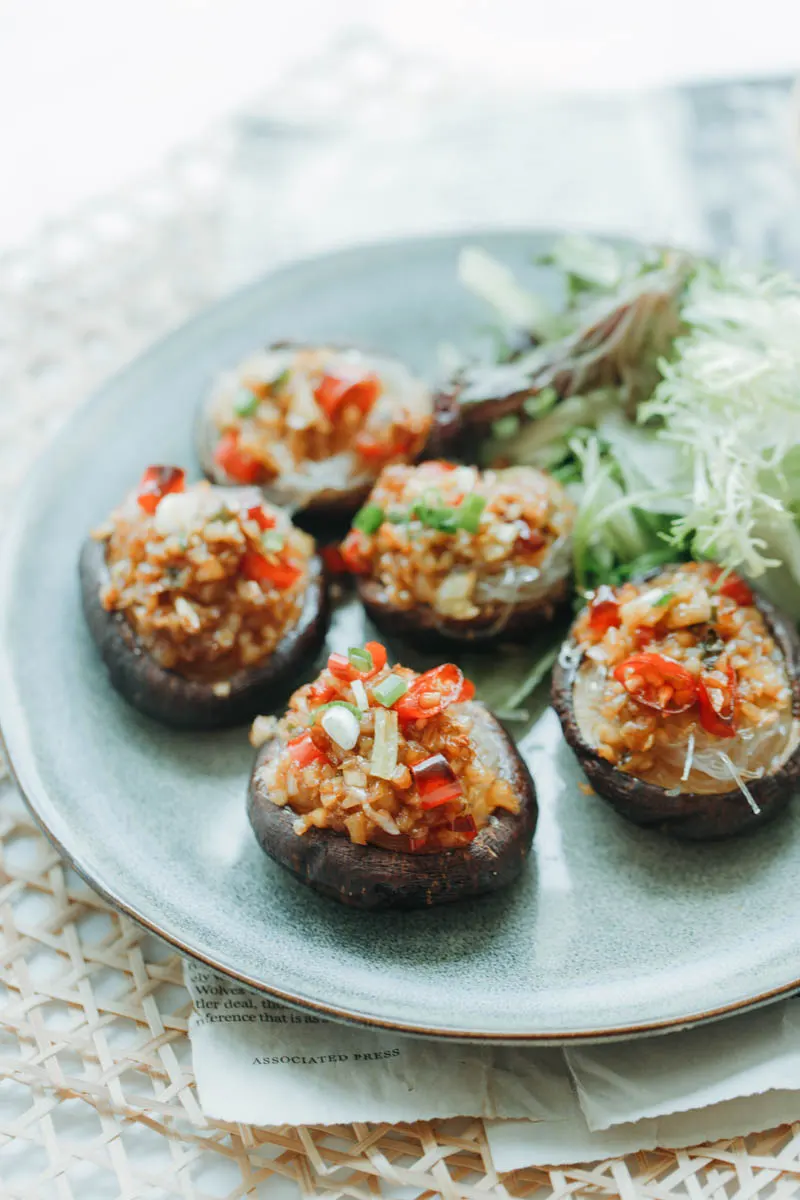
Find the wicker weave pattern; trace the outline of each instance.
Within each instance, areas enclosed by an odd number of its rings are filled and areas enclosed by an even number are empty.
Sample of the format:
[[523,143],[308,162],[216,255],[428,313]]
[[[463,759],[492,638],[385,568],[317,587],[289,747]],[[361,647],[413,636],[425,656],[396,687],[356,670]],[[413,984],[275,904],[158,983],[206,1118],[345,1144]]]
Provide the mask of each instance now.
[[179,956],[106,905],[58,857],[6,783],[0,811],[3,1009],[0,1108],[0,1194],[21,1200],[78,1199],[86,1195],[175,1197],[183,1200],[254,1195],[290,1195],[363,1198],[396,1194],[458,1198],[586,1194],[666,1200],[674,1196],[745,1198],[794,1195],[800,1188],[800,1126],[678,1153],[654,1152],[584,1167],[517,1171],[500,1179],[492,1166],[481,1121],[472,1119],[418,1123],[394,1128],[386,1125],[265,1129],[204,1122],[191,1075],[186,1028],[189,1009]]
[[[110,908],[63,863],[32,821],[9,779],[0,784],[0,1077],[0,1195],[13,1200],[93,1200],[94,1196],[233,1200],[244,1196],[407,1197],[608,1196],[725,1200],[793,1196],[800,1186],[800,1126],[678,1153],[648,1153],[585,1167],[519,1171],[500,1179],[493,1169],[482,1122],[471,1119],[389,1125],[264,1129],[205,1122],[197,1102],[186,1032],[189,1007],[178,955]],[[0,263],[0,476],[10,490],[41,443],[95,383],[220,290],[215,254],[225,138],[194,157],[186,155],[153,187],[85,214],[83,224],[52,230],[31,255]],[[171,269],[155,271],[153,265],[165,259]]]

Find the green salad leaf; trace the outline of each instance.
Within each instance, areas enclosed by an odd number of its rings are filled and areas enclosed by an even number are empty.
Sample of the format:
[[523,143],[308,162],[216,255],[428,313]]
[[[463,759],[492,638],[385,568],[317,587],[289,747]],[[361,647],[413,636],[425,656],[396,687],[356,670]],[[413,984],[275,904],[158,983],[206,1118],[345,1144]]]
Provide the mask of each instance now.
[[[581,236],[559,240],[544,260],[564,273],[567,301],[561,314],[523,302],[516,282],[502,307],[504,321],[537,318],[529,327],[539,343],[509,361],[465,372],[465,403],[510,387],[530,392],[516,421],[497,421],[485,448],[485,462],[501,459],[548,469],[568,486],[579,506],[574,539],[576,584],[579,590],[624,578],[640,566],[688,556],[714,559],[755,579],[800,618],[800,285],[786,275],[657,251],[633,255]],[[478,288],[489,258],[482,252],[473,259],[467,282],[495,304],[502,288]],[[509,286],[514,278],[503,268],[493,278]]]

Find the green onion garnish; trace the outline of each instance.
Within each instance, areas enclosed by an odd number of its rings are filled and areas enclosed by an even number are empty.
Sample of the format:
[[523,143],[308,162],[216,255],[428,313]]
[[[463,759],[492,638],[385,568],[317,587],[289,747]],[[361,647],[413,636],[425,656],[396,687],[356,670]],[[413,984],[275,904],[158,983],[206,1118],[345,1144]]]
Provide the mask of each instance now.
[[348,651],[347,657],[351,665],[357,670],[361,672],[368,672],[373,670],[374,662],[371,652],[365,648],[359,647],[351,647]]
[[473,493],[465,497],[457,510],[459,528],[476,535],[479,529],[480,519],[487,502],[486,498]]
[[286,368],[271,381],[270,385],[270,389],[274,392],[280,391],[288,381],[290,376],[290,368]]
[[671,602],[675,597],[677,593],[673,590],[667,590],[659,598],[654,601],[653,607],[660,607],[665,606]]
[[447,533],[452,533],[456,532],[459,526],[459,522],[458,515],[455,509],[443,507],[429,511],[428,517],[428,522],[430,526],[440,532]]
[[413,504],[411,511],[411,515],[417,518],[423,526],[445,533],[455,533],[459,527],[458,517],[456,509],[444,505],[439,494],[435,493],[426,493],[424,497]]
[[372,694],[376,701],[385,708],[391,708],[408,690],[408,683],[400,677],[392,673],[372,688]]
[[352,527],[365,534],[370,535],[376,532],[380,527],[384,519],[384,513],[382,508],[376,504],[368,503],[359,510],[352,522]]
[[261,538],[261,543],[264,549],[268,552],[276,553],[282,550],[284,546],[285,540],[283,535],[275,530],[269,530],[262,533]]
[[495,439],[505,439],[514,437],[519,431],[520,425],[520,418],[515,414],[508,414],[499,418],[492,423],[492,434]]
[[555,405],[558,399],[558,395],[555,389],[551,387],[544,387],[541,391],[533,395],[527,396],[523,402],[523,408],[525,412],[529,417],[534,418],[541,417],[551,410]]
[[340,700],[335,700],[326,703],[317,708],[313,712],[313,723],[316,724],[324,713],[326,711],[334,707],[343,707],[349,711],[360,721],[363,714],[361,710],[354,704]]
[[259,403],[259,399],[257,395],[248,389],[241,388],[234,403],[235,412],[242,417],[251,417],[255,412]]

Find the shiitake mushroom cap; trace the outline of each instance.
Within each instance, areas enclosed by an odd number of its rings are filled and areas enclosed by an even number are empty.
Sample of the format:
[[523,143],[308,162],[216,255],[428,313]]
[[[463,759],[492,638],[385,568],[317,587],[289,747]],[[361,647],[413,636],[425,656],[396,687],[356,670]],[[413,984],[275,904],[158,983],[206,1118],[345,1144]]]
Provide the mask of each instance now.
[[201,730],[227,727],[243,723],[281,700],[300,672],[313,661],[323,642],[328,624],[328,589],[321,559],[313,555],[308,564],[308,581],[299,618],[265,662],[239,670],[225,681],[230,691],[223,696],[214,690],[214,683],[192,679],[160,666],[144,647],[124,613],[105,610],[99,596],[109,577],[105,543],[88,537],[81,550],[79,569],[82,603],[85,618],[115,688],[132,705],[154,719],[175,728]]
[[[567,741],[577,757],[593,789],[623,817],[641,826],[656,829],[686,840],[715,840],[748,832],[770,821],[786,808],[800,779],[800,743],[796,746],[776,771],[764,777],[747,781],[747,786],[760,811],[756,813],[738,788],[718,793],[674,793],[657,785],[622,772],[601,757],[586,740],[576,718],[573,697],[574,684],[583,659],[574,638],[569,637],[565,643],[553,672],[551,698]],[[784,659],[792,696],[792,716],[800,720],[800,638],[793,621],[753,588],[754,601]],[[679,568],[681,564],[660,567],[632,581],[641,583],[663,572]]]
[[313,827],[300,836],[293,831],[296,815],[289,806],[279,807],[271,801],[260,769],[281,750],[282,743],[276,734],[259,749],[250,782],[248,797],[248,816],[263,851],[314,891],[360,910],[423,908],[485,894],[507,886],[518,876],[530,851],[538,814],[535,790],[529,770],[503,727],[484,705],[473,701],[460,707],[468,711],[484,751],[496,759],[498,773],[510,783],[521,805],[517,815],[499,809],[468,846],[456,849],[414,854],[372,845],[356,845],[346,836]]
[[357,594],[372,621],[389,636],[407,637],[420,648],[442,648],[457,642],[476,646],[487,645],[501,641],[523,642],[541,630],[542,625],[551,621],[559,608],[567,600],[570,590],[570,576],[566,573],[556,581],[543,597],[530,601],[516,603],[508,609],[499,603],[486,613],[465,621],[443,617],[427,604],[419,603],[410,608],[401,608],[388,600],[379,581],[367,576],[357,577]]

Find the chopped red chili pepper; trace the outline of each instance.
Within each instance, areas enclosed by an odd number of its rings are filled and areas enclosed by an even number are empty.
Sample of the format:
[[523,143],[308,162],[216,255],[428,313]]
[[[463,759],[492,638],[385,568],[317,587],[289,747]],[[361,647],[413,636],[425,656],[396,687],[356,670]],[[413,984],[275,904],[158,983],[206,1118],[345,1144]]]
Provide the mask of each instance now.
[[593,594],[589,606],[588,624],[592,633],[599,637],[603,636],[609,628],[620,626],[619,606],[616,596],[612,588],[607,585],[601,585]]
[[754,601],[754,597],[751,589],[740,577],[734,574],[730,574],[726,579],[719,589],[719,594],[731,599],[738,605],[745,607],[753,605]]
[[373,667],[371,671],[361,674],[361,679],[370,679],[381,671],[387,662],[387,650],[382,644],[372,641],[365,643],[365,649],[372,655],[373,663]]
[[332,653],[329,657],[327,665],[330,672],[337,678],[345,682],[349,682],[358,677],[358,673],[349,661],[346,655],[336,653]]
[[307,731],[288,742],[287,748],[294,764],[302,769],[316,761],[327,761],[325,754],[317,746]]
[[252,455],[240,447],[238,433],[234,431],[229,431],[223,435],[214,452],[214,461],[223,470],[225,474],[238,483],[249,484],[259,482],[263,473],[262,464]]
[[641,647],[648,645],[656,638],[656,632],[654,627],[641,625],[635,628],[635,633],[637,644]]
[[453,664],[445,664],[422,674],[416,679],[407,692],[394,706],[401,722],[409,722],[434,716],[442,712],[451,704],[460,700],[464,683],[464,676],[458,667]]
[[154,465],[146,468],[139,485],[137,499],[139,506],[150,515],[154,514],[161,500],[167,494],[185,491],[185,471],[178,467],[172,466]]
[[256,522],[262,531],[266,531],[275,528],[276,524],[276,520],[275,516],[259,505],[249,508],[246,514],[247,518]]
[[295,562],[288,560],[273,561],[256,551],[248,550],[243,555],[241,561],[241,569],[245,577],[256,582],[260,585],[273,585],[280,590],[287,590],[302,576],[302,568]]
[[368,554],[370,542],[368,537],[359,530],[352,529],[346,537],[340,548],[342,558],[348,570],[354,574],[369,574],[370,567]]
[[326,703],[332,699],[337,695],[336,689],[330,684],[323,682],[317,682],[311,685],[307,694],[307,699],[310,707],[316,707]]
[[732,667],[726,666],[727,681],[720,680],[715,673],[703,673],[697,682],[697,700],[700,713],[700,722],[704,729],[711,734],[724,738],[735,737],[734,723],[736,706],[736,676]]
[[346,574],[348,570],[348,566],[338,546],[332,544],[323,547],[320,552],[324,564],[328,572],[333,575],[339,575]]
[[426,811],[440,806],[463,795],[463,788],[451,766],[442,754],[437,754],[410,768],[421,800],[421,807]]
[[409,849],[412,853],[421,851],[425,846],[427,842],[427,833],[419,837],[409,837]]
[[643,652],[630,657],[616,667],[613,673],[615,678],[638,703],[666,714],[676,714],[687,710],[694,704],[696,697],[695,679],[690,672],[673,659],[657,653]]
[[373,664],[372,668],[366,671],[360,670],[352,664],[347,656],[337,653],[330,654],[328,661],[328,668],[335,677],[349,683],[357,679],[368,681],[380,672],[387,662],[387,651],[383,645],[374,641],[366,642],[364,649],[371,655]]
[[370,434],[364,433],[359,434],[355,440],[355,450],[363,458],[372,462],[385,462],[395,458],[407,456],[413,448],[415,439],[413,434],[409,432],[397,432],[393,441],[381,440]]
[[381,383],[377,375],[371,374],[360,380],[344,379],[330,375],[324,376],[315,390],[315,397],[319,405],[329,418],[333,418],[341,407],[347,404],[355,404],[365,416],[374,405],[381,392]]
[[542,548],[546,543],[546,539],[541,532],[535,529],[531,529],[530,525],[524,520],[518,520],[517,523],[518,534],[515,546],[519,549],[534,553]]

